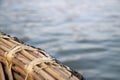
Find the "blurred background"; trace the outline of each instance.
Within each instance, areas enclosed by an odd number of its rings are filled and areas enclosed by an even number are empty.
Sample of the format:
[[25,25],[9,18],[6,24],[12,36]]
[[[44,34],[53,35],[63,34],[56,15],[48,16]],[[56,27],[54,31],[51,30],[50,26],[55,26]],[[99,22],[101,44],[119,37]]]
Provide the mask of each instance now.
[[0,0],[0,32],[3,32],[13,36],[15,36],[26,43],[43,49],[47,51],[49,54],[53,56],[66,65],[81,73],[86,79],[87,80],[120,80],[120,46],[120,0]]

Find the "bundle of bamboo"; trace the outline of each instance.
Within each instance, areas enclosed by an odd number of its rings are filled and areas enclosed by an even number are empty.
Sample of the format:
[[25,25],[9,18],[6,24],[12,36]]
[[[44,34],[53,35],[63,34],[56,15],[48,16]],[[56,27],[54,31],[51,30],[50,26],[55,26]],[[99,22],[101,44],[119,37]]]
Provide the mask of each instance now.
[[83,77],[78,73],[72,70],[68,67],[63,65],[54,58],[50,56],[42,50],[34,47],[29,46],[20,41],[16,38],[15,37],[11,37],[8,35],[1,33],[0,34],[0,72],[0,80],[83,80]]

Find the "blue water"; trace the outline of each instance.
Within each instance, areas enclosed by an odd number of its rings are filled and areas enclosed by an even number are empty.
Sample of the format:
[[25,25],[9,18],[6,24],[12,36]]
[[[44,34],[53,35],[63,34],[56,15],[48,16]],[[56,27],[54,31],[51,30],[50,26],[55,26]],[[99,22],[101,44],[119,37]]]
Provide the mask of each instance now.
[[43,49],[66,65],[67,65],[79,72],[88,80],[120,80],[120,26],[120,0],[0,0],[0,31],[17,37],[26,43]]

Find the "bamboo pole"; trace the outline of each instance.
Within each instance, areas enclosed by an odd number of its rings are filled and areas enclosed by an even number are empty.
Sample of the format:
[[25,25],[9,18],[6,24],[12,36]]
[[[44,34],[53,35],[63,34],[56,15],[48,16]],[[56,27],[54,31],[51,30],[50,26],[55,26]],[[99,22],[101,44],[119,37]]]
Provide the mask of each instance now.
[[5,77],[3,69],[1,62],[0,63],[0,80],[5,80]]
[[[58,62],[58,61],[53,58],[46,53],[44,51],[37,48],[34,48],[30,46],[28,46],[22,43],[19,42],[22,42],[17,39],[4,34],[1,34],[0,32],[0,62],[4,62],[5,68],[6,69],[5,72],[8,76],[9,80],[41,80],[83,80],[83,79],[82,75],[70,69],[59,63]],[[2,70],[2,65],[0,65],[0,70]],[[0,80],[5,79],[3,76]],[[1,61],[4,59],[6,61]],[[2,73],[0,76],[3,75]]]

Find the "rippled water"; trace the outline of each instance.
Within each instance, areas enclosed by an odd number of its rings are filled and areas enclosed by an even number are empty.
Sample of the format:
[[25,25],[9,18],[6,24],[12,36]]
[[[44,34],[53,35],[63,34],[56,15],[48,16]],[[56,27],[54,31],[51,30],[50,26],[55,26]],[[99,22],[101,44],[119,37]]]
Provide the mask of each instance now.
[[0,31],[4,32],[13,36],[17,36],[20,39],[29,44],[44,49],[62,62],[67,65],[83,74],[84,77],[88,80],[120,80],[120,47],[120,1],[118,0],[64,0],[0,0]]

